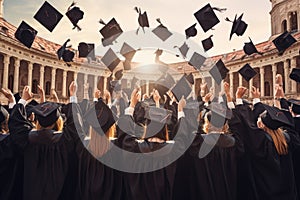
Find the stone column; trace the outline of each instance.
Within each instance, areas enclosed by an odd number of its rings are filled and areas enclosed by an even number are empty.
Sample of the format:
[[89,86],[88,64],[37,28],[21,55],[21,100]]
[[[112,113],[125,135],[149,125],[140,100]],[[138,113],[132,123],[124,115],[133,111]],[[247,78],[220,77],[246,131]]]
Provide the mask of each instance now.
[[65,70],[63,70],[63,81],[62,85],[63,83],[62,88],[62,96],[65,97],[67,96],[67,71]]
[[15,57],[14,70],[14,82],[13,86],[14,85],[13,89],[13,93],[15,93],[19,92],[19,73],[20,63],[20,59],[16,58]]
[[273,64],[272,65],[272,76],[273,86],[272,84],[273,88],[272,89],[273,93],[272,93],[274,97],[275,91],[276,80],[277,68],[277,64],[275,63]]
[[45,68],[42,64],[40,67],[40,77],[39,84],[41,88],[44,88],[44,76]]
[[[291,93],[296,94],[297,90],[297,83],[295,81],[291,80]],[[295,69],[296,67],[296,58],[292,58],[291,61],[291,66],[290,71],[291,69],[290,73],[294,67]]]
[[149,97],[150,96],[149,89],[149,80],[146,80],[146,93]]
[[253,84],[253,79],[254,78],[250,79],[249,84],[249,97],[252,98],[252,93],[251,92]]
[[32,89],[32,78],[33,66],[33,62],[32,64],[29,60],[28,65],[28,84]]
[[87,83],[88,79],[88,74],[84,74],[84,78],[83,82],[84,84]]
[[229,81],[230,87],[230,94],[233,95],[233,87],[234,89],[233,80],[233,72],[231,72],[229,73],[229,77],[230,83]]
[[51,78],[51,89],[55,89],[56,74],[56,68],[52,67]]
[[243,86],[243,78],[240,73],[239,75],[238,73],[239,82],[239,86]]
[[3,78],[2,87],[4,88],[8,88],[8,76],[9,70],[10,56],[6,55],[4,55],[4,60],[3,64],[4,64],[3,74]]
[[96,74],[94,77],[94,85],[93,92],[95,92],[98,88],[97,89],[98,81],[98,77]]
[[284,81],[285,87],[284,89],[286,94],[290,93],[290,92],[289,88],[290,89],[289,85],[290,81],[288,80],[290,80],[289,75],[289,61],[287,60],[283,62],[284,66]]
[[77,81],[78,72],[74,71],[73,77],[74,81]]
[[264,67],[263,66],[259,68],[260,70],[260,91],[262,98],[264,95],[264,81],[265,83],[264,75],[265,71],[264,73]]

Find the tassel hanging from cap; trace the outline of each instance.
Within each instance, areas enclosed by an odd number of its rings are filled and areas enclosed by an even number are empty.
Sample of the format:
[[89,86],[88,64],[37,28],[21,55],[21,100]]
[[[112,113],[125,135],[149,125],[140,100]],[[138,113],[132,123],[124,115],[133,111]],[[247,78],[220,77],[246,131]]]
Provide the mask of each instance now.
[[77,3],[73,1],[71,5],[69,6],[67,11],[71,10],[71,8],[77,4]]
[[101,18],[98,22],[103,25],[107,25],[106,24]]
[[227,16],[225,19],[225,21],[231,22],[232,23],[234,21],[230,20]]
[[227,10],[227,8],[224,8],[212,7],[212,9],[218,11],[219,12],[223,12]]

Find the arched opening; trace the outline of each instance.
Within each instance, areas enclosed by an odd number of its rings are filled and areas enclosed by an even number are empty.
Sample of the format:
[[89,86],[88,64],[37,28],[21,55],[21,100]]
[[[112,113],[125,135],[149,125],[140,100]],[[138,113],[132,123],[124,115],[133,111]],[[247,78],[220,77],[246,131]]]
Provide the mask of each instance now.
[[47,81],[45,85],[45,95],[50,95],[51,87],[51,82],[49,81]]
[[297,12],[295,11],[293,12],[291,12],[290,15],[290,25],[291,27],[290,26],[291,31],[297,31],[298,29],[297,14]]
[[32,92],[34,93],[38,93],[38,82],[35,78],[32,83]]
[[283,32],[287,31],[287,20],[283,20],[281,24],[282,33]]
[[271,96],[270,85],[270,84],[267,80],[264,84],[265,97],[266,96]]
[[[8,78],[8,90],[9,88],[12,92],[13,90],[14,79],[13,75],[10,75]],[[16,84],[18,84],[17,82]]]

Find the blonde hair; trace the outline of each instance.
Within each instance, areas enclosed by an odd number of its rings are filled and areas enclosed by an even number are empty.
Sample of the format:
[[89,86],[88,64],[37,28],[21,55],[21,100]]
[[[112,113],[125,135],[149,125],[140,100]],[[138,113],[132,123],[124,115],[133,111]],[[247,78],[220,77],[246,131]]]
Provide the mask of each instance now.
[[90,135],[89,149],[96,158],[103,156],[110,148],[110,143],[109,138],[115,137],[116,127],[115,123],[114,126],[113,124],[109,129],[105,134],[106,135],[98,133],[94,128],[90,127],[89,131]]
[[207,134],[211,132],[212,131],[221,131],[225,133],[227,133],[229,129],[229,127],[227,123],[224,124],[222,128],[218,128],[213,126],[208,119],[206,115],[205,114],[204,120],[203,131]]
[[279,128],[275,130],[273,130],[269,128],[260,120],[259,119],[257,123],[259,128],[260,128],[270,135],[274,143],[276,150],[279,155],[284,155],[288,154],[288,145],[284,134],[282,129]]
[[4,133],[4,134],[9,132],[8,123],[9,116],[7,116],[7,117],[1,124],[1,132]]
[[39,122],[37,120],[36,125],[36,130],[39,130],[47,128],[47,129],[51,129],[57,131],[61,131],[63,130],[64,122],[61,116],[59,116],[59,117],[54,124],[48,127],[45,127],[41,126]]

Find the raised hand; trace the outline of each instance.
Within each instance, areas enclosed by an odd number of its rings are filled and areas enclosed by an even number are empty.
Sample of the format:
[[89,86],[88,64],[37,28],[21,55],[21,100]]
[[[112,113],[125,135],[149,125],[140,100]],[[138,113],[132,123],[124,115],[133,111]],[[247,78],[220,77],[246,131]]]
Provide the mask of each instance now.
[[69,87],[69,90],[70,96],[76,96],[77,90],[77,85],[75,81],[72,81]]
[[38,86],[38,93],[40,97],[40,103],[46,102],[45,101],[45,93],[43,88],[39,85]]
[[12,92],[10,91],[12,90],[2,88],[0,91],[2,94],[3,92],[3,94],[9,101],[9,103],[11,103],[15,102],[15,99]]
[[96,90],[94,93],[94,98],[95,98],[99,99],[101,96],[101,91],[97,89]]
[[252,86],[252,91],[251,89],[252,97],[255,98],[260,98],[261,92],[260,94],[259,88],[254,88],[256,87]]
[[182,96],[182,97],[178,103],[178,112],[184,111],[183,110],[183,109],[186,105],[186,99],[185,101],[184,96]]
[[138,102],[140,98],[140,94],[141,96],[140,91],[140,89],[139,88],[135,88],[131,94],[130,105],[130,107],[134,108],[135,106]]
[[21,98],[26,101],[30,100],[33,96],[33,92],[32,94],[31,90],[29,86],[25,86],[22,93],[22,97]]
[[248,89],[242,86],[239,86],[237,89],[236,94],[236,98],[242,98],[248,90]]

